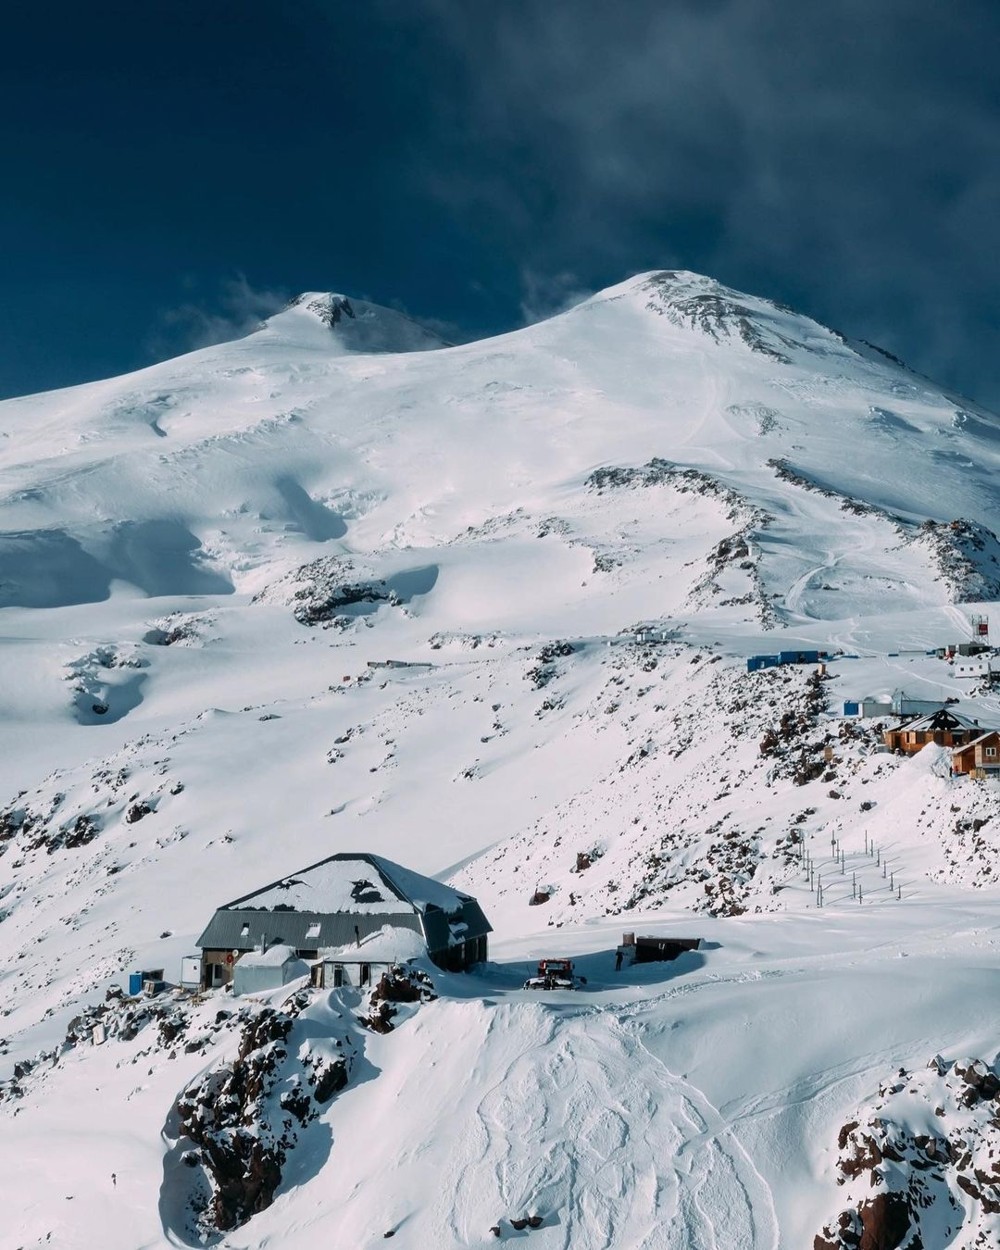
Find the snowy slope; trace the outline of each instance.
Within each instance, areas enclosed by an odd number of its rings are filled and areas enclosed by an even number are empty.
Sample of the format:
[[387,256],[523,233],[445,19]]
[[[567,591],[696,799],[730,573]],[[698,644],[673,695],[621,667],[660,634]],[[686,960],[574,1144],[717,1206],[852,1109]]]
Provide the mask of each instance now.
[[[65,1040],[72,1021],[133,967],[177,969],[215,906],[335,851],[370,850],[476,893],[495,926],[494,963],[477,978],[433,976],[440,998],[404,1012],[386,1037],[356,1024],[366,1005],[346,995],[296,1008],[274,1081],[251,1112],[271,1125],[338,1037],[350,1052],[348,1086],[296,1126],[273,1204],[219,1237],[233,1247],[344,1245],[478,1245],[517,1235],[548,1246],[802,1246],[844,1206],[836,1184],[837,1135],[902,1064],[994,1054],[999,805],[991,787],[952,777],[940,750],[905,761],[876,753],[877,725],[842,721],[841,702],[878,694],[959,700],[966,714],[1000,727],[1000,700],[927,651],[972,636],[967,616],[1000,599],[1000,545],[994,535],[1000,420],[800,315],[688,273],[634,278],[547,322],[486,342],[450,347],[400,314],[335,295],[306,294],[253,335],[110,381],[0,404],[0,974],[4,993],[0,1112],[10,1149],[36,1161],[37,1190],[4,1171],[0,1199],[18,1217],[10,1244],[145,1246],[198,1243],[197,1190],[172,1108],[188,1087],[243,1058],[249,1020],[215,1021],[228,996],[180,1005],[190,1053],[152,1018],[97,1047]],[[612,953],[624,930],[647,929],[708,938],[699,956],[615,978]],[[588,990],[541,1003],[519,989],[533,958],[578,955]],[[822,680],[804,666],[746,673],[747,655],[808,647],[832,652]],[[987,1205],[961,1190],[969,1207],[948,1245],[997,1234]],[[520,1232],[504,1221],[535,1212],[542,1226]]]

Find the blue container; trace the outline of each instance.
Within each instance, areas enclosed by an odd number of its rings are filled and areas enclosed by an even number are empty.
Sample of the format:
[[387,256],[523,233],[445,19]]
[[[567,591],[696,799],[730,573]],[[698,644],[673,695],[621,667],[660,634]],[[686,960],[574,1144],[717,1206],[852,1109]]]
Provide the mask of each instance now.
[[133,972],[129,974],[129,994],[132,996],[137,996],[142,993],[143,976],[143,972]]
[[798,663],[809,664],[819,662],[819,650],[800,650],[798,651],[783,651],[779,653],[779,660],[781,664],[794,664]]
[[780,663],[778,655],[758,655],[747,658],[747,672],[754,672],[766,668],[777,666]]
[[844,716],[859,716],[860,712],[860,707],[858,702],[852,701],[845,701],[843,707],[843,712]]

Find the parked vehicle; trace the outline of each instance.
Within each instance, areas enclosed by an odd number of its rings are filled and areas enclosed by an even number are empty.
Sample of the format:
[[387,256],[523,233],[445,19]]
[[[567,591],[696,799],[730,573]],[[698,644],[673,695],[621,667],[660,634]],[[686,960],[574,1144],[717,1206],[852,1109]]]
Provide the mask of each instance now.
[[566,958],[551,958],[539,960],[536,975],[525,981],[523,989],[536,990],[575,989],[578,983],[584,983],[584,979],[575,977],[573,961]]

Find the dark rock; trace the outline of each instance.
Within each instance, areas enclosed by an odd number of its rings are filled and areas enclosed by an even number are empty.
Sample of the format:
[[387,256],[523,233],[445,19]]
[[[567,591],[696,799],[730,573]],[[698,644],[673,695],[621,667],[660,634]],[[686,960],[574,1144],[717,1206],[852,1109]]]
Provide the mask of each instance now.
[[[902,1194],[886,1191],[860,1204],[858,1211],[862,1224],[862,1233],[857,1250],[900,1250],[911,1231],[911,1218],[907,1200]],[[919,1239],[910,1241],[911,1250],[918,1250]]]
[[327,1102],[338,1092],[346,1086],[348,1078],[346,1060],[338,1059],[324,1067],[317,1078],[313,1093],[314,1100],[321,1105]]

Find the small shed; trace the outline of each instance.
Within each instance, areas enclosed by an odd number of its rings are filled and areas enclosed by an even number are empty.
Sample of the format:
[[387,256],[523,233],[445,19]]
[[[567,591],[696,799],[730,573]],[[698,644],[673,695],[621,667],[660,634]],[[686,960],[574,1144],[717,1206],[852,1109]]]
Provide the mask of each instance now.
[[[868,697],[862,700],[845,701],[843,707],[843,713],[845,717],[856,717],[869,718],[892,715],[894,710],[893,703],[887,698]],[[935,707],[941,706],[935,703]]]
[[309,965],[298,957],[294,948],[281,944],[277,944],[263,951],[252,951],[243,955],[234,968],[233,981],[233,993],[239,995],[276,989],[300,977],[308,975],[310,971]]
[[199,988],[201,981],[201,959],[199,955],[181,957],[181,966],[180,984],[182,988],[191,989]]
[[780,666],[781,662],[779,655],[756,655],[748,657],[747,663],[747,672],[755,672],[767,668]]
[[942,706],[941,700],[929,700],[912,698],[902,691],[897,691],[893,696],[891,707],[891,714],[902,716],[916,716],[931,715]]
[[699,950],[701,938],[688,938],[656,936],[637,936],[633,933],[624,933],[621,950],[631,963],[638,963],[672,961],[687,952]]
[[155,994],[161,992],[165,987],[164,968],[148,970],[136,971],[129,974],[129,995],[136,996],[143,994]]

